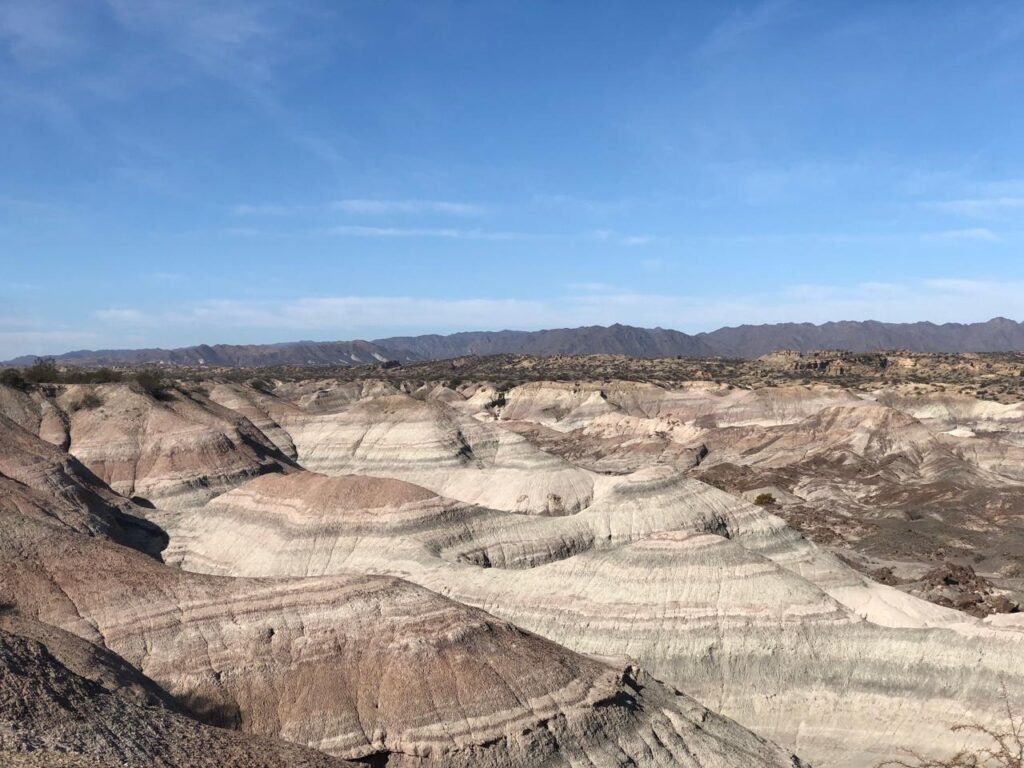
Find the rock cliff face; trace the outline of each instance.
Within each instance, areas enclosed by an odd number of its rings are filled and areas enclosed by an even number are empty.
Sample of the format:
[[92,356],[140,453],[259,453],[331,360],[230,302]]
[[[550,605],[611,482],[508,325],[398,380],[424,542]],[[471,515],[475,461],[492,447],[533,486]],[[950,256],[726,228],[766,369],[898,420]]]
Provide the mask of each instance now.
[[[748,391],[703,382],[674,389],[626,382],[537,383],[502,391],[485,382],[453,388],[430,384],[403,392],[386,382],[324,382],[180,385],[169,400],[154,400],[120,386],[99,387],[103,408],[71,408],[80,389],[3,395],[0,437],[0,599],[27,620],[68,632],[118,657],[168,698],[167,711],[375,765],[790,765],[793,752],[816,765],[867,768],[907,747],[941,755],[971,744],[972,734],[948,729],[957,722],[998,723],[1001,685],[1024,690],[1024,626],[1010,615],[980,619],[999,600],[1015,600],[1014,577],[996,578],[1022,551],[1013,549],[1024,420],[1018,408],[954,399],[862,395],[819,385]],[[919,509],[946,553],[971,549],[982,604],[919,600],[915,571],[945,561],[931,549],[883,547]],[[121,477],[115,466],[129,467],[160,502],[154,510],[131,503],[104,484]],[[43,414],[67,424],[69,454],[43,439]],[[105,428],[115,444],[146,445],[118,466],[98,434]],[[864,574],[884,565],[897,576],[882,584]]]
[[45,625],[9,616],[0,618],[0,764],[7,766],[107,766],[209,768],[235,767],[330,768],[356,765],[309,749],[244,735],[201,724],[180,710],[159,688],[111,653]]
[[[225,409],[199,390],[170,389],[156,396],[137,390],[126,384],[100,385],[75,385],[35,393],[34,398],[4,387],[9,412],[26,429],[55,444],[65,448],[117,493],[169,510],[197,506],[246,479],[265,472],[287,471],[293,464],[277,445],[241,413]],[[258,403],[258,393],[252,393],[251,400]],[[242,408],[256,414],[258,407]]]
[[166,533],[141,517],[142,510],[110,490],[75,458],[33,435],[0,413],[0,510],[39,520],[50,520],[82,534],[105,537],[152,554],[159,552],[167,543]]

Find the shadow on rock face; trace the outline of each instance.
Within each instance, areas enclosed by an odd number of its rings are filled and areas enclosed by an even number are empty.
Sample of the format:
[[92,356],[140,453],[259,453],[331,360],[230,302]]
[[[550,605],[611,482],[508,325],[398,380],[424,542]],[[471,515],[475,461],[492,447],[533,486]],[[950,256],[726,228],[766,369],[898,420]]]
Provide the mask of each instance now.
[[177,701],[186,709],[188,713],[204,724],[231,730],[238,730],[241,725],[241,713],[237,704],[233,701],[224,698],[204,695],[199,693],[176,697]]
[[[169,544],[169,536],[165,530],[157,524],[143,518],[126,513],[121,513],[119,517],[120,529],[120,535],[114,535],[121,543],[144,553],[157,560],[162,562],[161,554]],[[153,508],[151,504],[149,508]]]

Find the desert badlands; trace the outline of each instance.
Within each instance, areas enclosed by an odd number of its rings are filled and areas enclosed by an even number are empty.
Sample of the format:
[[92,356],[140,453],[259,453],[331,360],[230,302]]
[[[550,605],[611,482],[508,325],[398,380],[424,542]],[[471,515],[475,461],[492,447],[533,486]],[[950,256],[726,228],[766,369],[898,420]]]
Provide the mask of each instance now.
[[1001,729],[1024,688],[1023,562],[1024,406],[947,392],[849,388],[828,381],[755,387],[708,381],[661,383],[607,379],[506,383],[491,379],[401,381],[382,374],[358,379],[212,376],[167,381],[156,390],[129,382],[0,386],[0,764],[16,766],[645,766],[869,768],[912,751],[936,758],[990,746],[982,732],[951,728],[966,723]]

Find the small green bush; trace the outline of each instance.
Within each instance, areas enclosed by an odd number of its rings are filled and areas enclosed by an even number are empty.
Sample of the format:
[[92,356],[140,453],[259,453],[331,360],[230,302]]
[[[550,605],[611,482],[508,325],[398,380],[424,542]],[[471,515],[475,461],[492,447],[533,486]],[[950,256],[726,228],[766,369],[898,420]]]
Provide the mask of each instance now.
[[19,389],[23,389],[26,384],[25,380],[20,371],[14,368],[8,368],[0,371],[0,384]]
[[773,506],[778,502],[773,495],[769,493],[761,493],[754,500],[754,504],[764,507],[765,506]]
[[25,369],[22,374],[23,378],[30,383],[55,383],[61,381],[61,374],[52,358],[38,358],[33,365]]

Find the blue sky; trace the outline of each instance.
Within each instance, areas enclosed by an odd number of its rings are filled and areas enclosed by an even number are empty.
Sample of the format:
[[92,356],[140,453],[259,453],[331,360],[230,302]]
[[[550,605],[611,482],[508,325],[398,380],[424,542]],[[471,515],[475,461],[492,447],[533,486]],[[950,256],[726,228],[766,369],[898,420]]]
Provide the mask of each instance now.
[[851,319],[970,321],[1024,314],[1024,7],[1019,2],[571,2],[162,0],[5,0],[0,3],[0,357],[82,348],[376,337],[398,333],[625,323],[698,331],[738,323]]

